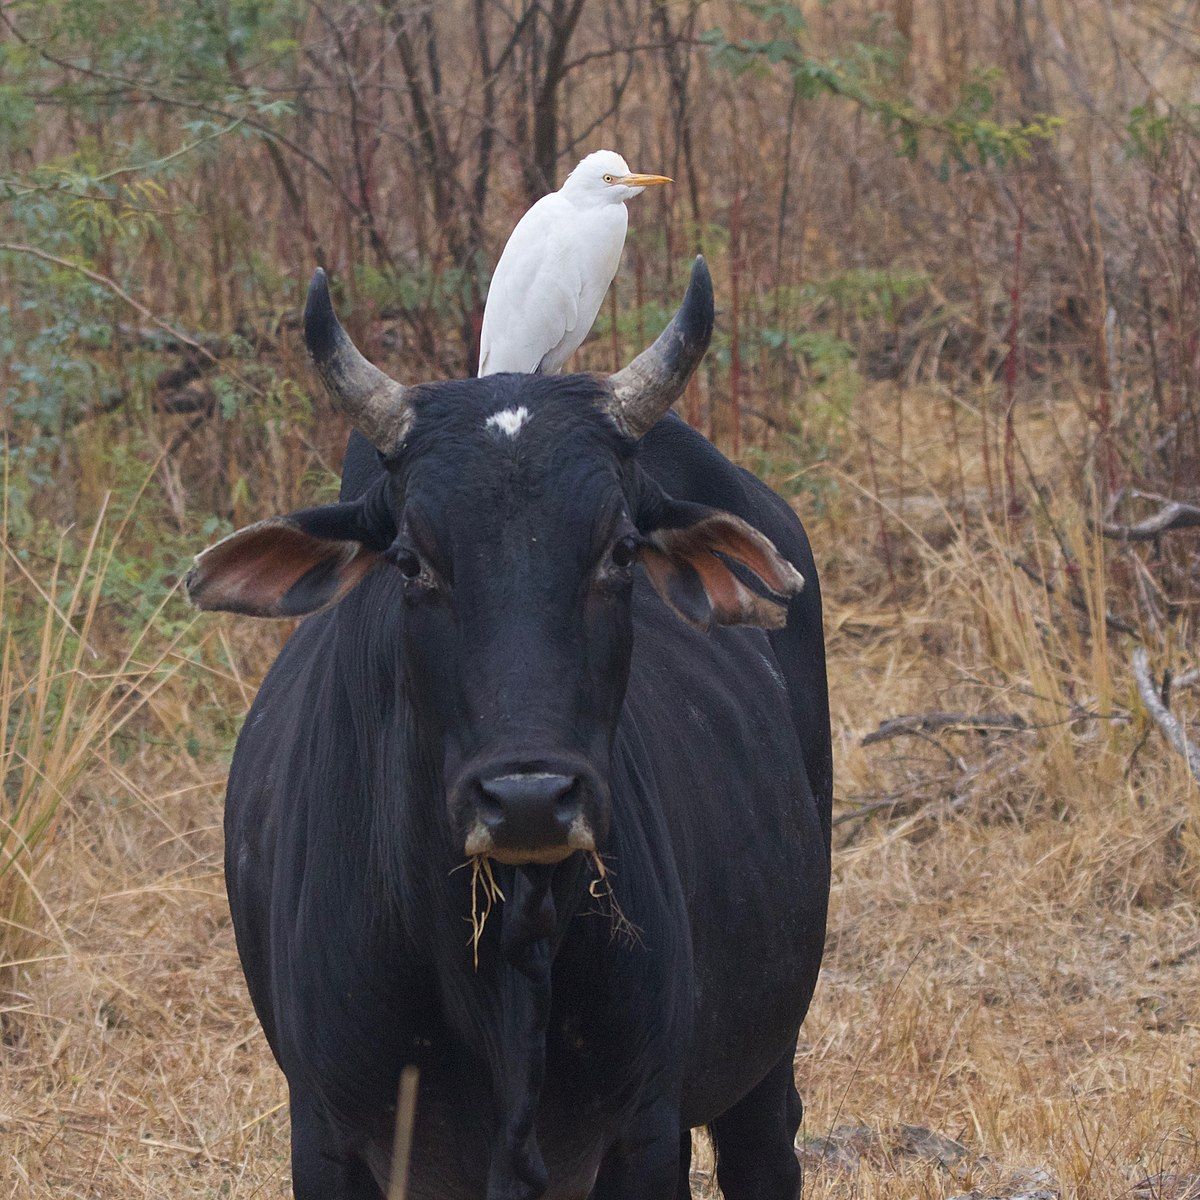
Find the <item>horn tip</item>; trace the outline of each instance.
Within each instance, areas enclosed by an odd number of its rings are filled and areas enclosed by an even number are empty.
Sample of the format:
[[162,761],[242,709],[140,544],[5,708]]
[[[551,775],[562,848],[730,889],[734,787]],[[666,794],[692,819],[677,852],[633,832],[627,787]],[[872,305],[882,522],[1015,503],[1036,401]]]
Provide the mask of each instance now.
[[705,259],[703,255],[697,255],[694,261],[684,306],[687,322],[692,329],[696,338],[706,347],[711,336],[715,314],[715,307],[713,281]]
[[304,313],[304,328],[305,342],[310,354],[318,362],[323,361],[332,350],[336,334],[337,322],[330,299],[327,275],[323,268],[318,267],[314,272],[307,291]]
[[328,276],[323,267],[317,267],[311,277],[307,293],[307,302],[310,303],[315,299],[328,296]]

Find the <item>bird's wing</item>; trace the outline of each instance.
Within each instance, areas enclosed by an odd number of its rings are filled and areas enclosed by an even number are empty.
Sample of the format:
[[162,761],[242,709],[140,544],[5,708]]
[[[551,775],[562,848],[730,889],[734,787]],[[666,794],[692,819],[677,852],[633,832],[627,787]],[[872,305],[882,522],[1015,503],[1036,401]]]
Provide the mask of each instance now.
[[549,350],[542,363],[544,371],[558,371],[588,336],[619,265],[627,228],[627,212],[624,204],[605,206],[588,214],[573,230],[570,251],[574,264],[574,275],[579,281],[579,290],[573,319],[565,327],[561,340]]
[[561,198],[553,194],[537,202],[519,222],[503,252],[490,285],[482,326],[479,375],[508,371],[531,372],[538,370],[543,358],[578,322],[581,285],[578,255],[571,252],[571,215]]

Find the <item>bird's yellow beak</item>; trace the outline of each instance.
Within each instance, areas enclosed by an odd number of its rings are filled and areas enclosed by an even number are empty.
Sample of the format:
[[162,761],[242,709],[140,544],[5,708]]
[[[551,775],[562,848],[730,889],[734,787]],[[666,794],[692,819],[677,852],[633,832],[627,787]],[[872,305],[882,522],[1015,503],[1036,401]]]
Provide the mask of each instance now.
[[622,177],[617,177],[613,182],[633,187],[644,187],[664,185],[672,183],[673,179],[661,175],[632,173]]

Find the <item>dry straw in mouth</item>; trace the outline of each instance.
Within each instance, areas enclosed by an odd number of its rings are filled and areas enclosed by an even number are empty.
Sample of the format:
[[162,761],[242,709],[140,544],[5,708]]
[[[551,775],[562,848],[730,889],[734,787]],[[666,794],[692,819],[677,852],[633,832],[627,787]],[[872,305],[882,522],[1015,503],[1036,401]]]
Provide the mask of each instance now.
[[[472,872],[471,887],[471,935],[469,940],[472,950],[474,970],[479,970],[479,946],[488,918],[497,902],[504,901],[506,897],[495,878],[491,859],[485,855],[473,855],[470,860]],[[598,852],[590,850],[589,854],[598,876],[589,883],[590,897],[597,900],[607,900],[613,923],[612,936],[626,938],[632,944],[641,942],[640,930],[625,915],[613,893],[609,877],[614,872],[606,866]]]
[[616,873],[606,866],[598,852],[593,850],[589,853],[597,872],[597,877],[589,884],[589,894],[595,899],[608,901],[612,919],[612,938],[625,937],[631,945],[641,942],[641,931],[626,916],[620,906],[612,889],[609,876]]
[[[472,874],[471,889],[471,912],[470,921],[472,928],[470,943],[472,947],[474,969],[478,971],[479,959],[479,945],[488,917],[497,901],[503,901],[505,897],[494,876],[491,860],[485,855],[473,855],[471,859]],[[482,903],[478,900],[481,886],[483,895]]]

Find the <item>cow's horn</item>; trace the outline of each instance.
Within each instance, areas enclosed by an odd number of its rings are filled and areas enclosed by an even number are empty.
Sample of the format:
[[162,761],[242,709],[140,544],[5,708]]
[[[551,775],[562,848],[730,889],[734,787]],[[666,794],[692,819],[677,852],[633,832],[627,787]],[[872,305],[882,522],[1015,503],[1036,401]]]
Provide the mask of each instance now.
[[413,420],[412,407],[405,388],[369,362],[358,350],[337,319],[331,303],[325,270],[317,268],[309,285],[304,312],[304,329],[306,346],[314,364],[336,405],[348,415],[358,429],[384,454],[392,453],[407,435]]
[[680,396],[708,346],[713,327],[714,307],[711,277],[703,256],[698,256],[694,263],[686,295],[676,315],[654,343],[608,379],[611,396],[607,406],[610,414],[619,427],[632,437],[640,437],[654,425]]

